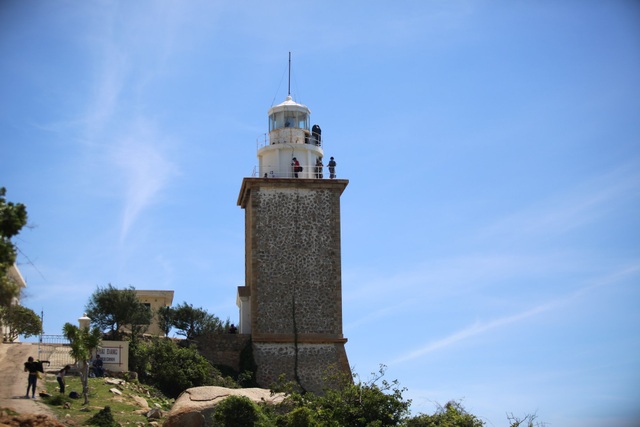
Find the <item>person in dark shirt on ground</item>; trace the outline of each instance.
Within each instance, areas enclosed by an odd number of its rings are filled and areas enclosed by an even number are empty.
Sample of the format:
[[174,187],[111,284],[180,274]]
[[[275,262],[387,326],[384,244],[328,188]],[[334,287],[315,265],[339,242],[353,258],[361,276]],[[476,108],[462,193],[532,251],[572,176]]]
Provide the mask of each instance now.
[[27,362],[24,363],[24,371],[29,373],[28,376],[28,385],[26,394],[25,398],[29,398],[29,393],[31,389],[31,397],[35,399],[36,388],[37,386],[38,372],[43,372],[42,365],[38,362],[34,361],[33,357],[29,357]]
[[103,361],[100,356],[101,355],[97,354],[96,358],[93,362],[92,367],[93,365],[93,371],[96,377],[104,377]]

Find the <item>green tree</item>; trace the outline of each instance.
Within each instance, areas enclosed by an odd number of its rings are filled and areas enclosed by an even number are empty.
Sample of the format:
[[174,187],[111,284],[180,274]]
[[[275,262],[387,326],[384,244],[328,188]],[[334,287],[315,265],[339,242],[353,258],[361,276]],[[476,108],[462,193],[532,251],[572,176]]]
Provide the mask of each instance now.
[[131,287],[124,289],[118,289],[109,284],[105,287],[98,287],[91,297],[89,302],[86,307],[87,316],[91,318],[91,322],[99,328],[102,332],[108,331],[108,335],[115,340],[123,339],[123,327],[131,328],[132,336],[136,336],[143,333],[151,322],[152,316],[151,309],[139,301],[135,292],[135,288]]
[[17,254],[17,248],[10,239],[16,236],[27,223],[27,213],[25,205],[18,203],[7,202],[5,197],[6,191],[5,187],[0,187],[0,306],[9,306],[15,297],[19,296],[20,289],[14,281],[7,274],[9,268],[15,263]]
[[5,335],[2,340],[9,342],[13,342],[20,335],[27,337],[39,335],[42,330],[42,324],[41,319],[32,309],[18,305],[13,305],[6,307],[0,307],[0,322],[6,329]]
[[171,330],[174,320],[174,314],[173,316],[174,310],[170,307],[160,307],[157,311],[158,326],[165,336],[168,336]]
[[227,330],[228,326],[219,319],[202,308],[195,308],[190,304],[184,302],[172,309],[172,325],[177,331],[176,333],[190,339],[195,339],[200,336],[211,333],[223,333]]
[[20,294],[20,286],[9,276],[8,272],[8,268],[4,269],[0,264],[0,307],[7,307],[11,305],[15,298],[17,298]]
[[468,413],[459,402],[451,401],[439,408],[433,415],[421,414],[407,420],[406,427],[483,427],[485,423],[473,415]]
[[102,333],[97,326],[92,329],[86,328],[80,328],[70,323],[66,323],[63,327],[63,334],[70,342],[70,355],[80,363],[80,374],[83,387],[84,404],[89,404],[89,389],[88,385],[89,371],[89,362],[92,353],[100,346]]

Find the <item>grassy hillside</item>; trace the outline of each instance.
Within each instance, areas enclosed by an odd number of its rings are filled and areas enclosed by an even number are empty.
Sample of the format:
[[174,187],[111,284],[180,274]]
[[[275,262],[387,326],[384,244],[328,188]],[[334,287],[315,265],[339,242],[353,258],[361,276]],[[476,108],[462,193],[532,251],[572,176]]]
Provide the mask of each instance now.
[[[84,406],[82,396],[78,400],[68,397],[72,390],[82,395],[82,387],[79,376],[67,376],[65,395],[60,394],[55,375],[47,374],[44,380],[39,383],[41,391],[44,387],[52,397],[45,397],[41,400],[50,406],[61,422],[71,425],[82,425],[86,421],[105,407],[109,406],[115,420],[123,426],[130,425],[147,425],[147,419],[145,413],[150,410],[143,408],[145,400],[150,408],[160,408],[164,414],[170,409],[173,403],[173,399],[168,399],[152,387],[122,380],[102,378],[89,378],[89,404]],[[118,390],[121,394],[114,393],[111,389]]]

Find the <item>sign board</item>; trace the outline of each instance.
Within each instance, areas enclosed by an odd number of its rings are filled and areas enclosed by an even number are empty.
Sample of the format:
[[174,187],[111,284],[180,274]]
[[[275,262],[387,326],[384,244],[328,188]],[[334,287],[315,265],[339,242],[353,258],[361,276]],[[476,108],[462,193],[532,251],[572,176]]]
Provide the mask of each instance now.
[[118,364],[118,365],[122,363],[122,347],[120,346],[114,347],[104,346],[96,350],[98,355],[99,354],[104,364]]

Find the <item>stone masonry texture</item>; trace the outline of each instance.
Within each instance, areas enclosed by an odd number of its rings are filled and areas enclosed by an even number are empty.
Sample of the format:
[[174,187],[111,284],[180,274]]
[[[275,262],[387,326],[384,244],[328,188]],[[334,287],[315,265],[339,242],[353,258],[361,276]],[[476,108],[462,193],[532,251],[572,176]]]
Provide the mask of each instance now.
[[341,180],[247,179],[243,183],[239,204],[245,209],[246,281],[251,290],[251,329],[255,360],[258,366],[258,382],[266,386],[284,372],[289,378],[298,377],[305,388],[316,391],[322,388],[322,379],[330,369],[348,370],[342,327],[340,214],[340,196],[349,181]]
[[340,242],[339,229],[335,230],[339,216],[338,194],[327,190],[287,189],[261,189],[253,198],[255,229],[252,254],[255,281],[252,285],[257,310],[253,331],[260,333],[294,333],[294,321],[298,333],[342,334],[340,266]]

